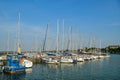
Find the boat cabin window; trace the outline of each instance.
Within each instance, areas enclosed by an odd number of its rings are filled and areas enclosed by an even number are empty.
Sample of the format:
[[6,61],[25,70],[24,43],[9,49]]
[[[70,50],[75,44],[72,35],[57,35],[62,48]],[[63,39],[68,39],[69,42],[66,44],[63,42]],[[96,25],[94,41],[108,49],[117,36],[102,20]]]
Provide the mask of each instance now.
[[18,60],[18,57],[17,56],[13,56],[12,59],[13,60]]

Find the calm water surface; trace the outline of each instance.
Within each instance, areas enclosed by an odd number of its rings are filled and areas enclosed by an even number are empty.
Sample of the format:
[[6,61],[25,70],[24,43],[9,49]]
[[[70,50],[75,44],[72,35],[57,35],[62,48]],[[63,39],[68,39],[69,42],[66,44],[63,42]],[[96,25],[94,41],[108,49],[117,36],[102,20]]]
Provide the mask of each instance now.
[[75,64],[62,64],[58,65],[50,64],[34,64],[34,66],[30,69],[28,70],[30,71],[24,74],[17,74],[13,75],[3,74],[5,73],[0,74],[0,80],[120,80],[120,55],[111,55],[111,57],[109,58],[102,59],[90,61],[87,61]]

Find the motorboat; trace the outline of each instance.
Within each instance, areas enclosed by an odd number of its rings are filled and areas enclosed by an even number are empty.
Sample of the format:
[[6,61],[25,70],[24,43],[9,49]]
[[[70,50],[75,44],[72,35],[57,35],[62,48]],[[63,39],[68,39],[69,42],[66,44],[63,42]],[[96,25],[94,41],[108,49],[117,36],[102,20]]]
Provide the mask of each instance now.
[[11,74],[21,73],[25,72],[26,67],[25,67],[23,59],[21,56],[22,55],[16,54],[8,54],[7,57],[7,64],[8,65],[4,66],[4,68],[3,72]]

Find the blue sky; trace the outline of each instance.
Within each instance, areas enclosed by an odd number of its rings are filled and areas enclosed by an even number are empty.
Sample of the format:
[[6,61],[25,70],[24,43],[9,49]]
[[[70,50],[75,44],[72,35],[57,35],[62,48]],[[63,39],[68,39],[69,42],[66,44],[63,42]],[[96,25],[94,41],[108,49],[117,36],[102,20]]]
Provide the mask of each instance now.
[[[89,37],[91,36],[96,40],[94,40],[98,46],[99,40],[102,40],[102,47],[106,47],[107,45],[111,45],[115,44],[116,45],[120,45],[120,36],[119,38],[120,30],[120,0],[0,0],[0,50],[7,50],[8,31],[10,35],[9,45],[10,49],[8,50],[14,50],[16,39],[18,23],[18,16],[19,12],[21,16],[20,25],[20,36],[22,48],[24,50],[35,50],[36,45],[39,49],[41,47],[40,46],[43,42],[46,26],[48,22],[50,23],[49,30],[48,34],[49,32],[50,39],[48,43],[52,43],[50,44],[55,47],[56,31],[57,19],[59,19],[59,35],[63,34],[62,33],[62,22],[64,18],[65,28],[65,35],[67,35],[68,34],[69,26],[72,26],[72,32],[74,36],[74,38],[76,38],[78,34],[80,34],[83,41],[81,43],[86,44],[83,46],[88,46],[89,42]],[[79,42],[79,39],[75,40],[72,41]],[[36,42],[39,44],[35,45],[35,43]]]

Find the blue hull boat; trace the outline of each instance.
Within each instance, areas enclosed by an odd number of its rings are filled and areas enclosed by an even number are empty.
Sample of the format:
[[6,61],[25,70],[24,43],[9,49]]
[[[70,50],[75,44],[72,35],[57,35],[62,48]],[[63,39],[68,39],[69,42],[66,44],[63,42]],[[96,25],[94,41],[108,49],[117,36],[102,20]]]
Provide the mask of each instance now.
[[23,61],[23,57],[22,59],[21,55],[17,54],[11,54],[7,55],[7,65],[5,66],[3,71],[6,73],[13,74],[26,72],[25,71],[26,68]]

